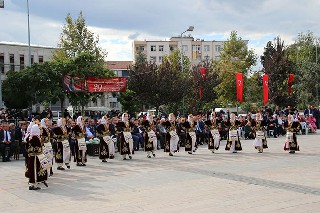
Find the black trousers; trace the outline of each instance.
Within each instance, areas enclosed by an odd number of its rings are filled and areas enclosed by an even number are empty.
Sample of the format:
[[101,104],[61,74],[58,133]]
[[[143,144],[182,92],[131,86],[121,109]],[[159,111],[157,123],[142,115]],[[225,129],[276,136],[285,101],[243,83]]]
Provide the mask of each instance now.
[[8,161],[12,155],[12,149],[13,143],[6,144],[4,143],[0,143],[0,149],[2,157],[2,161]]

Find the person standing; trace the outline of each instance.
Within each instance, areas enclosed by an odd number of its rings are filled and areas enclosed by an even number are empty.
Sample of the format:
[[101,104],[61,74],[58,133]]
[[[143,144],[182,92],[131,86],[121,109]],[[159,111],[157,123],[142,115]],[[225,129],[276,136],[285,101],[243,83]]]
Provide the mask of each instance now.
[[69,170],[70,168],[70,161],[71,157],[70,144],[69,144],[67,131],[65,125],[64,118],[59,118],[57,122],[57,128],[56,126],[53,130],[54,135],[53,136],[57,142],[56,145],[57,146],[56,149],[57,151],[55,157],[56,162],[58,165],[57,169],[60,170],[65,170],[65,168],[63,166],[64,163]]
[[255,139],[253,144],[256,150],[257,148],[258,152],[258,153],[262,153],[264,148],[265,149],[268,148],[265,132],[266,130],[265,126],[267,125],[265,121],[263,119],[261,114],[259,113],[257,113],[256,116],[256,126],[254,127],[255,133]]
[[131,131],[133,124],[130,123],[128,113],[123,113],[122,116],[121,122],[118,122],[117,127],[118,134],[118,138],[120,154],[121,155],[123,156],[123,160],[126,160],[128,155],[129,159],[132,159],[132,154],[134,154],[133,145],[133,140],[132,136]]
[[230,151],[232,153],[237,153],[237,151],[241,151],[242,149],[242,148],[239,135],[238,132],[238,128],[241,123],[237,120],[236,121],[236,117],[234,113],[231,113],[229,117],[229,111],[228,113],[228,120],[227,124],[228,128],[227,141],[225,149],[226,151]]
[[287,121],[285,121],[284,125],[287,131],[286,138],[284,146],[284,150],[287,151],[289,151],[290,154],[294,154],[296,151],[300,151],[299,146],[297,140],[296,134],[299,130],[300,128],[300,124],[298,121],[294,121],[292,117],[289,113]]
[[49,163],[47,159],[43,153],[43,147],[42,147],[40,135],[41,135],[39,127],[39,121],[36,115],[34,122],[36,123],[31,128],[30,136],[28,137],[31,138],[27,140],[26,147],[28,157],[27,166],[27,170],[25,174],[26,176],[29,180],[29,190],[39,190],[38,183],[43,183],[47,188],[48,186],[46,182],[46,181],[48,177],[47,172],[48,168],[50,167]]
[[144,135],[144,149],[147,153],[147,157],[150,158],[151,158],[151,154],[154,158],[156,156],[155,152],[157,149],[157,139],[154,129],[155,131],[155,123],[154,123],[152,114],[148,113],[148,114],[145,121],[142,122],[142,124],[145,130]]

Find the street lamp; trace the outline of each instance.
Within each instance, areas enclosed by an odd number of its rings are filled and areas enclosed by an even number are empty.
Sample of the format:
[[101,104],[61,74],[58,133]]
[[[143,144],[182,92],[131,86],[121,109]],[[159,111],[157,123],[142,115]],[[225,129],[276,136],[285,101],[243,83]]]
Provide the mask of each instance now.
[[[183,48],[182,42],[182,38],[183,34],[189,31],[193,31],[194,30],[194,26],[189,26],[189,28],[183,32],[182,32],[180,36],[181,44],[181,48],[180,46],[181,52],[181,72],[183,72],[183,50],[182,46]],[[184,94],[183,97],[182,101],[183,107],[183,115],[184,113],[184,107],[185,109],[184,104]]]
[[183,48],[182,42],[182,38],[183,34],[189,31],[193,31],[194,30],[194,26],[189,26],[189,28],[183,32],[182,32],[180,37],[181,41],[181,48],[180,46],[181,50],[181,70],[183,73],[183,67],[184,69],[183,64],[183,50],[182,46]]
[[28,22],[28,45],[29,59],[29,66],[31,66],[31,53],[30,38],[30,25],[29,10],[29,0],[27,0],[27,8]]

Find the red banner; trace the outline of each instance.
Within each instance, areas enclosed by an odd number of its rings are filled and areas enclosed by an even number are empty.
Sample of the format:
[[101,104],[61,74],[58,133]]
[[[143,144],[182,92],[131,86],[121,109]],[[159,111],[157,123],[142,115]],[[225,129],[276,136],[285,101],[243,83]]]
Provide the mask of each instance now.
[[206,72],[207,72],[206,68],[202,67],[201,66],[200,71],[203,81],[206,76]]
[[266,105],[268,101],[268,75],[264,74],[266,75],[263,75],[263,85],[264,99],[263,104]]
[[291,95],[292,93],[292,88],[294,81],[294,74],[289,74],[288,83],[288,94]]
[[237,101],[241,102],[239,103],[243,102],[243,74],[241,73],[236,73],[236,83],[237,97]]
[[64,78],[63,83],[63,87],[65,92],[81,92],[86,91],[85,82],[85,80],[84,79],[77,76],[75,76],[65,75]]
[[89,92],[122,92],[126,91],[126,79],[125,77],[121,77],[103,78],[87,77],[86,80],[87,88]]

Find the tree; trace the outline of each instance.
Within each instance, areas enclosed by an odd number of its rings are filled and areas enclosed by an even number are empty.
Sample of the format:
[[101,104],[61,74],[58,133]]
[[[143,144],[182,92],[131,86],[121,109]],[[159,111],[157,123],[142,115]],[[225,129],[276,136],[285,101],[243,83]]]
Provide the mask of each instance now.
[[119,102],[121,103],[123,112],[124,111],[127,111],[131,113],[137,113],[139,109],[139,105],[137,105],[141,102],[139,102],[134,91],[128,89],[124,92],[121,92],[119,96]]
[[158,66],[158,65],[151,63],[144,62],[135,64],[130,68],[129,73],[128,88],[136,93],[137,99],[141,101],[141,104],[150,106],[156,108],[156,114],[158,111],[160,106],[162,105],[181,101],[183,97],[185,90],[185,80],[184,76],[181,71],[181,64],[178,59],[178,53],[175,53],[174,55],[163,58],[162,64]]
[[[58,45],[58,50],[57,48],[53,55],[53,61],[58,69],[56,70],[60,76],[71,75],[79,76],[84,80],[86,76],[105,77],[109,77],[114,76],[114,73],[105,68],[105,58],[107,54],[102,48],[98,46],[99,38],[89,31],[85,23],[85,19],[80,11],[79,17],[74,21],[69,13],[66,18],[66,23],[63,28]],[[83,107],[92,100],[94,101],[101,94],[84,92],[78,92],[76,93],[71,93],[67,94],[71,104],[74,106],[81,106],[83,112]],[[55,87],[57,91],[54,92],[60,95],[59,96],[61,103],[61,107],[63,107],[64,96],[61,94],[62,85],[62,78],[57,78],[56,84],[61,86],[61,87]]]
[[263,54],[261,57],[261,62],[263,66],[263,72],[269,75],[269,98],[270,102],[278,106],[284,107],[289,105],[294,106],[296,105],[296,91],[290,97],[288,94],[288,77],[290,73],[295,73],[295,64],[289,60],[289,55],[283,41],[282,41],[280,37],[275,38],[273,44],[270,40],[266,46]]
[[246,77],[251,69],[254,64],[255,66],[256,60],[256,56],[252,50],[248,50],[247,43],[242,38],[238,36],[236,31],[232,31],[230,37],[227,42],[224,43],[224,47],[220,54],[220,59],[218,63],[217,67],[219,74],[219,79],[221,83],[215,88],[215,90],[219,96],[218,101],[225,105],[229,103],[236,103],[236,93],[235,74],[238,72],[243,73],[244,79],[244,87],[246,84]]

